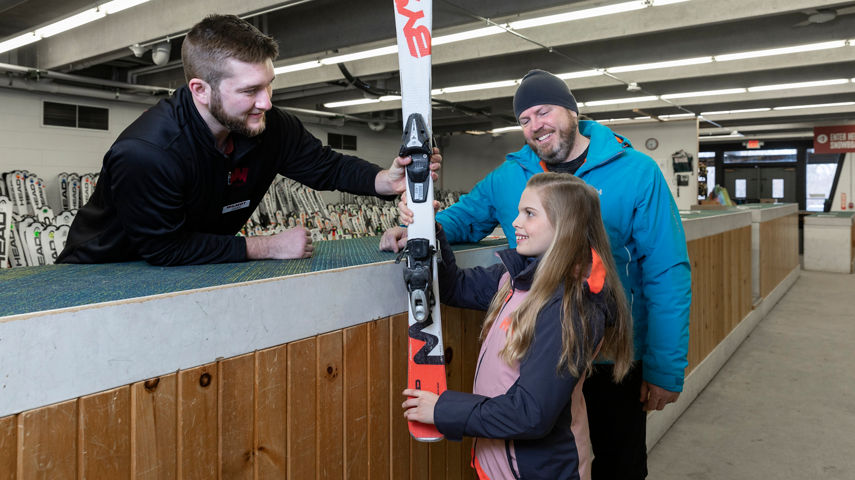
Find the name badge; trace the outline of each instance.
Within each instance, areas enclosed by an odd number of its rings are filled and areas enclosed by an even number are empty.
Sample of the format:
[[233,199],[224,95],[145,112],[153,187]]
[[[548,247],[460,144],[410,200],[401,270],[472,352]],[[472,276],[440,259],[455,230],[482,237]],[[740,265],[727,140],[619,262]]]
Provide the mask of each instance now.
[[250,206],[250,200],[246,200],[240,202],[225,206],[222,211],[223,214],[242,209]]

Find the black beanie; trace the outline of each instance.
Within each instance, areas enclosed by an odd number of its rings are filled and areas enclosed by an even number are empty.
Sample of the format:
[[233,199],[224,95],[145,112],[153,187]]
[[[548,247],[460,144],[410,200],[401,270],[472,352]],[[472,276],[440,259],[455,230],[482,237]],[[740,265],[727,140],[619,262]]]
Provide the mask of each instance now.
[[576,101],[565,82],[551,73],[538,69],[534,69],[527,73],[522,79],[514,97],[513,104],[515,116],[518,120],[522,112],[533,106],[540,105],[555,105],[568,108],[578,114],[578,109]]

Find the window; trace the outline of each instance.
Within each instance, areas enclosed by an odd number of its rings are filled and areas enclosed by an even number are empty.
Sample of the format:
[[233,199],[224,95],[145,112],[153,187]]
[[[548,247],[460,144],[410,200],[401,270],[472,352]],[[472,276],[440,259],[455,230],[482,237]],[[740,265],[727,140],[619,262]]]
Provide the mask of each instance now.
[[104,108],[44,101],[43,106],[43,124],[47,126],[58,126],[63,127],[91,129],[109,131],[109,110]]
[[724,152],[722,161],[726,164],[753,163],[764,163],[797,162],[797,149],[778,149],[776,150],[752,150],[732,151]]
[[353,135],[347,135],[331,133],[328,133],[328,140],[327,144],[332,148],[336,149],[351,150],[357,150],[357,137]]
[[807,154],[806,177],[806,199],[805,206],[807,211],[822,212],[829,196],[838,165],[839,154],[815,154],[813,149],[808,149]]

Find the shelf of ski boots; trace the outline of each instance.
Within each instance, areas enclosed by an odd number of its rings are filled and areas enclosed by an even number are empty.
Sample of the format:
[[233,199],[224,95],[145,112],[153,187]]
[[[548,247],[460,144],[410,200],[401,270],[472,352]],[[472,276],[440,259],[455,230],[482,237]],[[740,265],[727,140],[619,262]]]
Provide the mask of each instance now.
[[[97,185],[98,174],[61,173],[57,176],[60,200],[60,213],[55,214],[46,197],[46,182],[36,174],[23,170],[4,173],[0,187],[0,268],[51,265],[64,247],[70,226],[80,207],[88,201]],[[271,235],[298,226],[308,229],[314,241],[346,239],[380,235],[387,229],[397,225],[397,202],[340,193],[338,203],[326,203],[320,193],[292,180],[280,176],[272,185],[239,234],[243,236]],[[442,209],[454,203],[460,198],[461,192],[437,192]]]
[[97,174],[60,174],[58,178],[61,198],[60,212],[56,215],[54,210],[48,203],[46,194],[47,184],[39,175],[24,170],[18,170],[3,173],[0,185],[0,268],[47,265],[53,263],[64,247],[69,228],[79,207],[89,199],[97,182]]
[[[242,229],[239,235],[247,236],[270,235],[298,226],[306,228],[311,234],[313,241],[345,239],[382,235],[384,231],[397,225],[397,201],[386,201],[373,197],[367,197],[344,193],[340,193],[338,203],[326,203],[320,193],[294,181],[280,176],[271,186],[258,207]],[[437,199],[440,203],[440,208],[445,208],[458,201],[461,192],[437,192]]]

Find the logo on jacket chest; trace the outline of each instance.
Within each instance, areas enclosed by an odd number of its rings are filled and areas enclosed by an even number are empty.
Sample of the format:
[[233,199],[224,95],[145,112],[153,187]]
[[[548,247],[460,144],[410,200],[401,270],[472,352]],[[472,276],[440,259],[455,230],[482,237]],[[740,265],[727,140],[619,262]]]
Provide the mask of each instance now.
[[241,186],[246,184],[248,175],[248,167],[239,167],[227,173],[227,186]]

